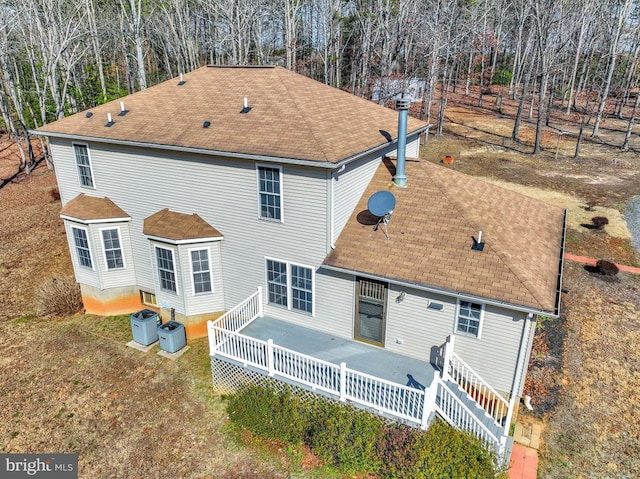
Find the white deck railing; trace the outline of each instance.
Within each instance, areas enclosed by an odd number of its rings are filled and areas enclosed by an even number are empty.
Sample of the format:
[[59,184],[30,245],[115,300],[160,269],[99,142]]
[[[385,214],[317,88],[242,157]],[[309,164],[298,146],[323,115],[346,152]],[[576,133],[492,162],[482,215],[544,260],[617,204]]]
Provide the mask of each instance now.
[[397,419],[409,422],[426,430],[431,413],[436,412],[454,427],[469,432],[483,441],[485,445],[503,455],[506,437],[494,434],[456,395],[445,383],[450,378],[461,384],[470,384],[484,396],[493,398],[495,394],[497,406],[490,408],[494,420],[501,417],[502,405],[497,398],[507,403],[461,360],[452,351],[453,344],[448,343],[445,353],[443,377],[435,375],[431,384],[423,390],[388,381],[347,367],[344,362],[338,365],[273,344],[273,340],[264,341],[241,334],[240,330],[262,315],[262,296],[260,288],[255,294],[215,321],[208,321],[209,339],[211,356],[222,357],[253,368],[270,376],[276,376],[315,391],[322,391],[344,402],[348,401]]
[[457,396],[454,391],[449,388],[445,382],[440,381],[438,385],[438,389],[436,405],[436,409],[440,415],[450,424],[456,428],[469,432],[482,441],[487,448],[493,448],[497,453],[501,442],[499,438],[481,422],[477,420],[476,416],[472,412]]
[[263,316],[262,288],[258,287],[256,292],[250,296],[245,300],[215,320],[208,321],[210,354],[214,355],[214,348],[220,343],[221,339],[218,334],[221,330],[235,332],[239,331],[256,319]]
[[450,378],[458,384],[461,388],[465,390],[470,397],[475,400],[494,421],[497,426],[504,427],[502,423],[508,412],[509,403],[478,374],[468,365],[453,351],[454,341],[454,336],[450,336],[445,347],[445,354],[443,370],[445,380]]
[[273,344],[272,340],[264,341],[246,336],[211,325],[209,331],[218,342],[211,355],[225,357],[262,371],[266,374],[291,380],[301,385],[333,395],[339,400],[352,402],[398,418],[425,425],[429,415],[434,410],[425,408],[425,391],[389,381],[355,370],[347,368],[345,362],[338,365],[325,361]]

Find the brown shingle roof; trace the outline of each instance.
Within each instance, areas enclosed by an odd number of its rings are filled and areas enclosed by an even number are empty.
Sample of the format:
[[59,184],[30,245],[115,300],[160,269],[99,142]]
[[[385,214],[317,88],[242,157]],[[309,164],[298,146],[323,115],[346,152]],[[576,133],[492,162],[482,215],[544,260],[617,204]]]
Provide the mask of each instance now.
[[[393,187],[391,180],[394,167],[389,160],[384,160],[337,241],[335,250],[325,258],[325,264],[345,269],[482,297],[553,313],[555,309],[564,222],[564,210],[426,161],[407,161],[406,168],[409,183],[406,189]],[[367,219],[367,199],[378,190],[391,190],[396,197],[396,205],[388,227],[390,239],[386,240],[381,228],[370,236],[373,227]],[[474,238],[480,229],[485,243],[484,251],[471,250]]]
[[143,233],[146,235],[177,241],[208,238],[218,238],[223,236],[220,232],[210,225],[197,214],[189,214],[174,212],[166,208],[150,216],[144,220]]
[[65,204],[61,211],[61,216],[64,216],[84,221],[98,220],[105,219],[129,218],[128,214],[107,197],[101,198],[89,196],[82,193]]
[[[121,99],[129,113],[119,117],[120,105],[118,100],[93,108],[91,118],[81,112],[37,129],[44,134],[77,136],[183,147],[226,152],[325,162],[335,162],[387,143],[382,132],[388,132],[394,139],[397,135],[397,112],[279,67],[204,67],[184,75],[185,84],[181,86],[173,79]],[[412,132],[424,128],[427,124],[410,117],[407,131]],[[244,96],[248,98],[250,113],[241,114]],[[106,128],[107,113],[111,113],[115,125]],[[203,121],[211,121],[209,128],[203,128]]]

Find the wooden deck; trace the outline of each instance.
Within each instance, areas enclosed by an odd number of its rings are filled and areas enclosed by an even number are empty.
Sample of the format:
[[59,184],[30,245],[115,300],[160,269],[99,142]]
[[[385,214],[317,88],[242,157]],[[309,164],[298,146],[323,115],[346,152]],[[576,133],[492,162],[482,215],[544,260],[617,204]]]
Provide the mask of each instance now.
[[242,334],[256,339],[265,340],[272,339],[275,344],[338,365],[342,362],[346,363],[347,367],[396,383],[423,390],[431,384],[433,377],[437,372],[434,366],[427,361],[422,361],[397,354],[369,344],[342,338],[269,317],[262,317],[257,319],[239,332]]
[[[302,388],[365,408],[393,419],[426,429],[434,414],[438,414],[453,426],[466,431],[479,438],[487,447],[496,451],[502,461],[509,461],[512,439],[505,435],[505,401],[481,378],[455,354],[453,334],[441,348],[442,372],[428,360],[423,361],[411,358],[368,344],[339,337],[271,317],[265,317],[262,306],[262,291],[259,287],[257,292],[216,320],[208,323],[212,368],[215,361],[224,361]],[[469,394],[474,394],[483,401],[483,405],[478,404]]]

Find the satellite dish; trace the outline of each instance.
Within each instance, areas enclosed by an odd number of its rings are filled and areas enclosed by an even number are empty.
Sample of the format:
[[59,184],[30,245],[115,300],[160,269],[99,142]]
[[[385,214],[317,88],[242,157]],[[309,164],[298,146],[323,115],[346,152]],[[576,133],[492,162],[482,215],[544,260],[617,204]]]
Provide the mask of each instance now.
[[373,215],[379,218],[377,222],[369,236],[377,229],[381,223],[383,226],[383,230],[388,241],[389,238],[387,228],[387,227],[396,204],[396,198],[391,192],[383,190],[375,193],[369,198],[367,205],[369,212]]
[[375,193],[369,198],[367,205],[369,212],[375,216],[381,217],[392,213],[396,203],[396,198],[391,192],[382,190]]

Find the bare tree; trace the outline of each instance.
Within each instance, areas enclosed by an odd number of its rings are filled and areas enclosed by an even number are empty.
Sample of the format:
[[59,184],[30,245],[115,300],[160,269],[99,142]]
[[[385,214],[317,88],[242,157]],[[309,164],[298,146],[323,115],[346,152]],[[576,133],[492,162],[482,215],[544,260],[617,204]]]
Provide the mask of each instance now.
[[592,135],[594,137],[598,136],[600,123],[602,119],[614,72],[618,53],[618,47],[628,15],[633,4],[633,0],[613,0],[612,9],[613,16],[610,29],[609,59],[606,76],[601,88],[599,105],[595,119]]

